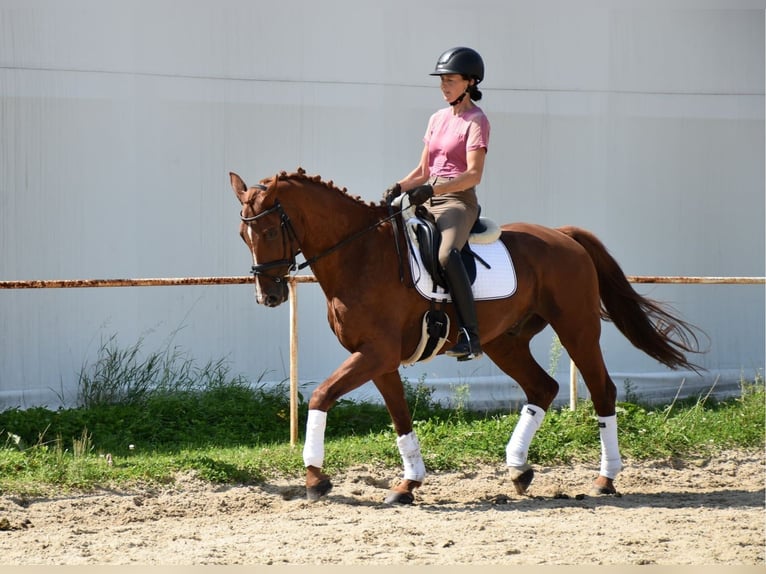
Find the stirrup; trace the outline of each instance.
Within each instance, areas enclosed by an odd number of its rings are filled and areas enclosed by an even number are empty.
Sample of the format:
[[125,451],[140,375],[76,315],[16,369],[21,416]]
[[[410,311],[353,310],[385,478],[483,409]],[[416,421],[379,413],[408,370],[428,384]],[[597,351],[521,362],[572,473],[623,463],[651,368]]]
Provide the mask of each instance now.
[[475,359],[481,357],[483,353],[479,341],[478,337],[473,338],[467,334],[465,330],[461,330],[458,337],[458,341],[456,345],[446,351],[445,354],[452,357],[456,357],[458,361],[465,361]]

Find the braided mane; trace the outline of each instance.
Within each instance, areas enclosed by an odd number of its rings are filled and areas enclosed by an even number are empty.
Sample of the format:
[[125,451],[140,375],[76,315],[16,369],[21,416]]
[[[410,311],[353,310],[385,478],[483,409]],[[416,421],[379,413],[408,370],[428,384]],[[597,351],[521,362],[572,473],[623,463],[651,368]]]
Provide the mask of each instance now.
[[[285,171],[281,171],[277,176],[278,181],[284,181],[293,180],[310,182],[319,184],[328,189],[332,190],[361,204],[365,204],[364,200],[359,196],[353,196],[349,194],[346,187],[340,188],[336,186],[332,180],[327,181],[323,181],[320,175],[309,176],[302,167],[298,167],[296,171],[292,173],[288,173]],[[371,202],[366,205],[373,206],[377,204]]]

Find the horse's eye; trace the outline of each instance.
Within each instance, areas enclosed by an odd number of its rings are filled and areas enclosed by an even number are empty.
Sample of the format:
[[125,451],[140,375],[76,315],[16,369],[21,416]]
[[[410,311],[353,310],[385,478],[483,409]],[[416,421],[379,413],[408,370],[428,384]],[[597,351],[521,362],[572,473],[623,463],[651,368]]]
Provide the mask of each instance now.
[[264,238],[268,241],[272,241],[278,238],[278,229],[273,227],[266,230],[265,230],[263,234]]

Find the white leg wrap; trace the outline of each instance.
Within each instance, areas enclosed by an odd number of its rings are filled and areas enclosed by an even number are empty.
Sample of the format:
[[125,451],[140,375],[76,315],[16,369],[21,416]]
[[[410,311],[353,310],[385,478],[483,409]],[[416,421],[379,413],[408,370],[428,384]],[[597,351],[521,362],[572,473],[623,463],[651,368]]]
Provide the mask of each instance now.
[[543,421],[546,411],[540,407],[532,404],[527,404],[522,409],[520,417],[515,427],[511,437],[506,447],[506,460],[507,466],[519,467],[526,464],[529,447],[534,436]]
[[397,445],[403,461],[404,469],[404,479],[421,482],[424,480],[426,472],[424,462],[422,458],[418,439],[413,430],[408,434],[397,437]]
[[616,414],[608,417],[598,417],[598,421],[601,444],[601,463],[600,474],[613,480],[623,467],[618,445]]
[[309,410],[308,413],[306,427],[306,435],[303,452],[304,463],[306,467],[311,466],[322,468],[324,459],[324,438],[326,423],[327,413],[319,410]]

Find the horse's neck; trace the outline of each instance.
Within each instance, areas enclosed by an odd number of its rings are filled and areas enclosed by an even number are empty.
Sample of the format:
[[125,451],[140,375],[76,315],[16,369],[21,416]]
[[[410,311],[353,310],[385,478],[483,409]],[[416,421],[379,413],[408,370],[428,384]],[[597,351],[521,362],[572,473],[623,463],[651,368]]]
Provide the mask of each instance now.
[[[299,213],[299,219],[301,248],[306,259],[318,258],[315,268],[322,268],[321,263],[331,255],[323,255],[363,230],[373,225],[377,219],[374,208],[363,203],[336,189],[329,188],[321,183],[309,182],[282,198],[287,213]],[[337,252],[342,254],[354,251],[353,246],[358,242],[371,241],[375,233],[364,233],[359,237],[338,248]]]

